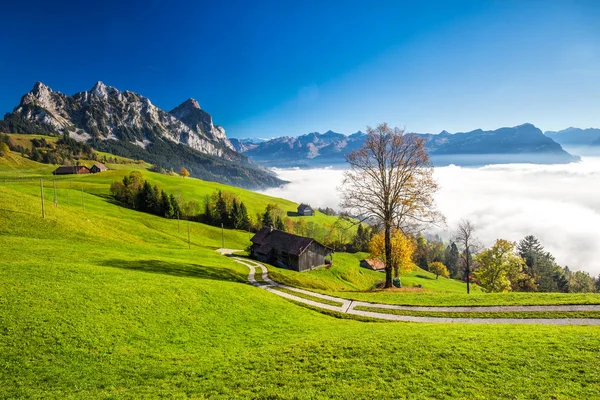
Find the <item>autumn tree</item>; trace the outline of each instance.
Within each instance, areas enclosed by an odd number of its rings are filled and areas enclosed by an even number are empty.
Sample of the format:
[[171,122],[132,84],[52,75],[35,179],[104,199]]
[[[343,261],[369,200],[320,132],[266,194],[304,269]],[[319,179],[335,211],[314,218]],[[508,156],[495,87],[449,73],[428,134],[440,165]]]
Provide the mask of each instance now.
[[346,161],[350,166],[344,174],[341,206],[351,215],[357,216],[361,220],[371,220],[382,226],[383,230],[384,253],[386,278],[385,288],[392,287],[393,255],[392,235],[394,230],[400,230],[406,233],[416,231],[424,225],[441,221],[442,217],[436,209],[433,197],[438,187],[433,175],[433,168],[426,150],[424,141],[419,135],[409,134],[398,128],[391,128],[384,123],[376,127],[367,129],[367,137],[362,147],[346,155]]
[[304,218],[300,218],[293,222],[293,224],[294,232],[299,235],[303,235],[302,236],[306,235],[306,231],[307,227],[306,221]]
[[525,262],[521,256],[515,253],[515,243],[502,239],[498,239],[490,249],[485,249],[474,257],[480,265],[475,274],[484,290],[488,292],[507,292],[517,287],[518,283],[522,278]]
[[184,178],[189,177],[190,174],[188,170],[184,167],[182,167],[179,171],[179,175],[183,177]]
[[295,233],[294,228],[294,223],[291,218],[285,217],[283,220],[283,222],[285,226],[285,231],[291,233]]
[[440,275],[444,277],[449,277],[449,273],[447,267],[442,263],[438,261],[436,261],[429,264],[429,271],[435,274],[436,275],[436,279],[438,279]]
[[380,233],[373,236],[370,241],[368,246],[372,257],[377,258],[384,262],[386,266],[391,265],[395,279],[400,277],[400,271],[412,271],[415,266],[412,260],[412,255],[415,249],[415,245],[413,240],[406,236],[400,231],[395,229],[392,233],[390,240],[392,249],[391,256],[388,256],[385,246],[385,237],[384,233]]
[[462,220],[458,226],[455,237],[455,241],[464,249],[460,255],[460,260],[465,268],[464,275],[467,285],[467,294],[470,294],[470,284],[473,262],[473,256],[481,246],[480,245],[474,234],[476,229],[474,225],[469,220]]

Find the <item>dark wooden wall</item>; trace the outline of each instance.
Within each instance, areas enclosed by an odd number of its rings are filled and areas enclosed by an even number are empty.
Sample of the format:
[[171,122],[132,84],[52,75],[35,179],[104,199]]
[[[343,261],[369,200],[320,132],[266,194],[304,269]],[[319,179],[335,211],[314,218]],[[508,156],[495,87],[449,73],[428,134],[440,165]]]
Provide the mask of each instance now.
[[308,249],[301,254],[299,258],[299,265],[298,272],[306,271],[325,264],[325,257],[330,254],[330,250],[319,245],[313,242]]

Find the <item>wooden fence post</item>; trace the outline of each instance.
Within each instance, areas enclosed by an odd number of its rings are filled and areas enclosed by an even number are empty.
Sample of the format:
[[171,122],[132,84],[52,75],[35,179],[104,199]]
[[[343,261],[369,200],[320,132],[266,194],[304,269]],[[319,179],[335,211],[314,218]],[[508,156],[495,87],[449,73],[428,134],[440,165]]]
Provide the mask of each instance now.
[[44,180],[40,179],[41,198],[42,214],[42,218],[45,219],[45,209],[44,196],[43,185],[43,181]]

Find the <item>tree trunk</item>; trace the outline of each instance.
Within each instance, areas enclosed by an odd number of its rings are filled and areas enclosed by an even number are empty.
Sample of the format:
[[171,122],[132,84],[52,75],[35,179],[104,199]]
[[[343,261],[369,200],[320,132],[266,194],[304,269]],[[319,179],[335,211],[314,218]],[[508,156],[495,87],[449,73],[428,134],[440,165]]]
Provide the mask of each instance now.
[[391,225],[389,222],[385,222],[385,231],[384,235],[385,247],[385,267],[386,277],[385,288],[390,288],[393,286],[392,279],[392,256],[391,233]]

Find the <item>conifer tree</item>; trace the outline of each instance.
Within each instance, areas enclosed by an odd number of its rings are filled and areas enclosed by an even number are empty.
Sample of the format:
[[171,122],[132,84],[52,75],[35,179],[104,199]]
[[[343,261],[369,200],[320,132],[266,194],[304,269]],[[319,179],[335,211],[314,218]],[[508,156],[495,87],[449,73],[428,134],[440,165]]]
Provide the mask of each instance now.
[[274,220],[273,222],[273,218],[271,214],[271,208],[269,204],[266,208],[266,209],[262,216],[262,225],[268,227],[273,226]]
[[251,224],[249,215],[246,207],[244,203],[242,201],[239,206],[240,210],[239,215],[240,223],[240,229],[246,230],[250,230],[250,226]]
[[169,197],[170,202],[173,209],[173,213],[172,217],[174,218],[181,215],[181,209],[179,203],[173,194],[170,194]]
[[154,207],[150,210],[150,212],[156,215],[163,215],[162,204],[161,199],[162,199],[160,190],[156,184],[152,188],[153,203]]
[[240,208],[236,198],[234,197],[232,204],[231,217],[231,218],[233,222],[233,227],[236,229],[241,229],[240,210]]
[[166,194],[164,190],[161,193],[161,211],[163,216],[170,219],[173,218],[174,214],[174,209],[170,199],[169,195]]
[[215,205],[215,208],[217,220],[216,222],[220,224],[228,225],[229,217],[229,213],[228,211],[226,202],[223,196],[221,191],[219,191],[218,194],[217,201]]
[[459,277],[459,257],[460,257],[458,248],[455,242],[453,242],[446,247],[445,254],[444,259],[445,257],[446,267],[447,267],[451,277]]
[[280,216],[277,216],[276,220],[275,221],[275,228],[278,230],[284,231],[286,230],[282,220]]

